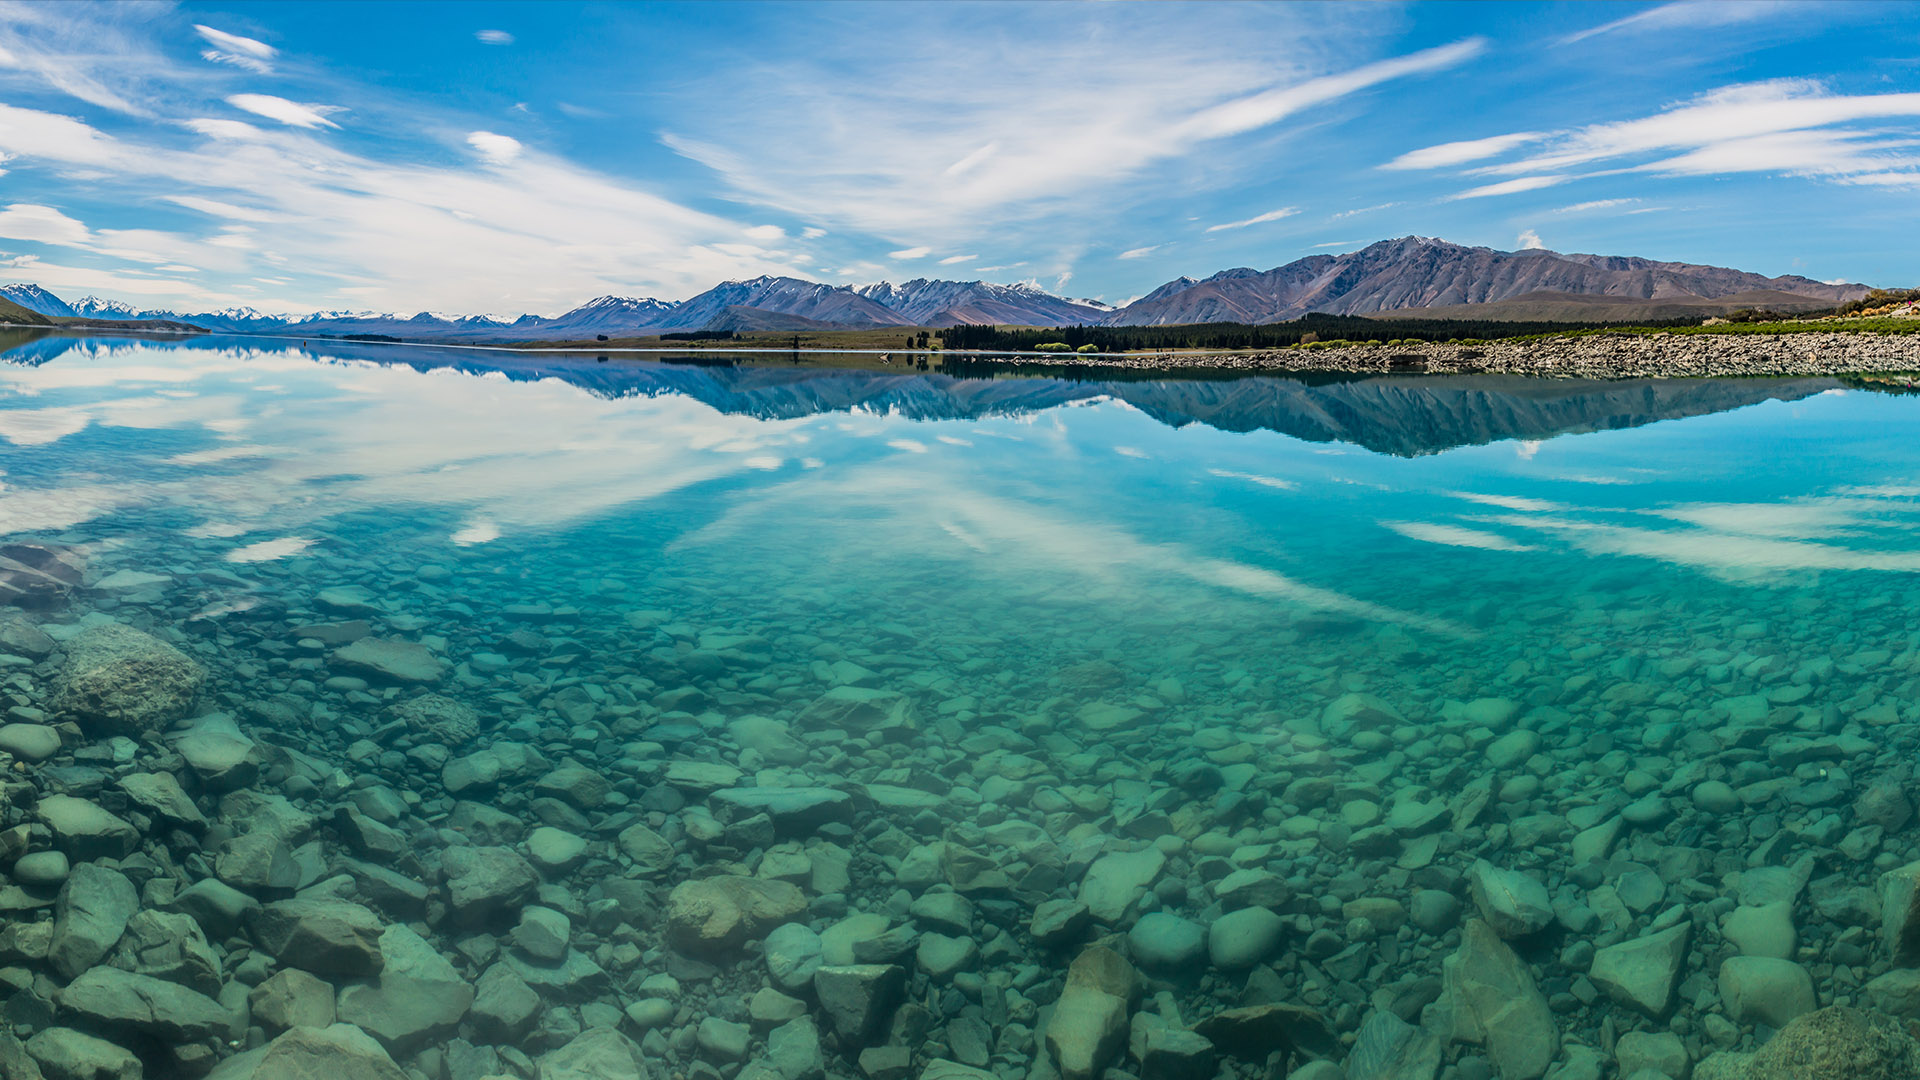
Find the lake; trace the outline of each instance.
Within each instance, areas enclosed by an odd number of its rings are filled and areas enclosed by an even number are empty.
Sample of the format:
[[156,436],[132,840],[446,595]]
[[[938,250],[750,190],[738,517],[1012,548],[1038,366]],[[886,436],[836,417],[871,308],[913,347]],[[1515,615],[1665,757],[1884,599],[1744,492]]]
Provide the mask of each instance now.
[[[99,951],[109,965],[189,987],[231,1020],[146,1022],[148,1068],[199,1069],[285,1026],[256,987],[329,1004],[433,1079],[522,1072],[584,1030],[618,1028],[674,1072],[734,1074],[766,1031],[811,1016],[818,1045],[790,1035],[774,1057],[834,1074],[916,1076],[930,1060],[1022,1078],[1037,1058],[1070,1077],[1113,1065],[1158,1076],[1210,1076],[1211,1053],[1263,1069],[1269,1056],[1345,1062],[1348,1076],[1540,1076],[1552,1065],[1750,1049],[1811,1003],[1873,1001],[1918,881],[1910,790],[1920,740],[1920,399],[1832,379],[1070,378],[851,369],[701,353],[699,363],[198,336],[181,341],[22,335],[0,343],[0,741],[16,758],[5,825],[32,824],[1,904],[22,926],[54,919],[62,882],[131,884],[139,913]],[[127,945],[184,935],[210,972]],[[11,980],[9,1019],[45,1026],[33,989]],[[1103,963],[1139,971],[1134,1000],[1098,989]]]

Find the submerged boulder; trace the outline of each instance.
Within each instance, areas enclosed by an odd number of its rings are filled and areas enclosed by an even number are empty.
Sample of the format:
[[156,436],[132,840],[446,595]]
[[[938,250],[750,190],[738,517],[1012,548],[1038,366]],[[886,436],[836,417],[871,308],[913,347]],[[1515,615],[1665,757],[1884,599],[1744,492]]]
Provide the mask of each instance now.
[[1842,1006],[1833,1006],[1801,1015],[1789,1023],[1749,1059],[1739,1080],[1905,1080],[1920,1075],[1920,1044],[1893,1019]]
[[201,665],[171,645],[128,625],[110,624],[86,630],[68,642],[67,658],[57,677],[52,698],[53,710],[101,732],[135,734],[156,730],[188,713],[206,676]]

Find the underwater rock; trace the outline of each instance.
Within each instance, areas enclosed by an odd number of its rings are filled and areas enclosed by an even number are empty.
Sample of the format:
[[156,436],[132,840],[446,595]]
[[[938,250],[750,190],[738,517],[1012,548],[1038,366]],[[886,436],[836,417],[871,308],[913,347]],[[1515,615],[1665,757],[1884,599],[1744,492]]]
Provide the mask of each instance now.
[[1046,1030],[1046,1044],[1064,1080],[1094,1080],[1125,1044],[1129,1013],[1138,988],[1134,970],[1121,955],[1099,945],[1084,949],[1068,969],[1066,982]]
[[357,640],[334,651],[329,658],[329,663],[343,671],[363,675],[383,682],[397,684],[417,684],[438,683],[446,674],[446,664],[426,646],[404,640],[367,637]]
[[198,695],[206,674],[200,664],[178,649],[146,633],[124,624],[110,624],[87,629],[67,643],[67,657],[56,678],[51,707],[58,714],[73,717],[92,730],[136,734],[156,730],[188,713]]

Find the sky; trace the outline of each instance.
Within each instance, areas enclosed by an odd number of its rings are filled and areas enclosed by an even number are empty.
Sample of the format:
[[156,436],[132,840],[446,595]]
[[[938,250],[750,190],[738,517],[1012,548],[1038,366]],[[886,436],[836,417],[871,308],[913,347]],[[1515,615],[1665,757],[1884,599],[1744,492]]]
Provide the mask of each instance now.
[[1175,277],[1282,263],[1412,234],[1489,247],[1630,255],[1896,287],[1920,283],[1920,3],[1847,2],[1187,4],[1015,3],[239,3],[224,5],[0,1],[0,281],[34,282],[69,300],[92,294],[183,313],[226,309],[558,314],[600,294],[685,299],[721,281],[775,273],[839,284],[926,277],[1035,283],[1055,293],[1121,304]]

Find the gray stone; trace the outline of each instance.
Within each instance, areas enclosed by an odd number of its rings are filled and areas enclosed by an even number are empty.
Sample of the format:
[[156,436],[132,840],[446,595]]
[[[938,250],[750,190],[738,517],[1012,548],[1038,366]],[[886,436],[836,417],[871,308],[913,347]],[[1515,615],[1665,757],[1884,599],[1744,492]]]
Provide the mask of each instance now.
[[174,647],[130,626],[112,624],[89,628],[67,642],[67,659],[57,675],[51,704],[55,714],[71,716],[92,729],[103,732],[135,734],[157,730],[188,712],[198,695],[205,673],[198,663]]
[[1882,927],[1882,941],[1895,964],[1910,966],[1920,962],[1920,862],[1914,862],[1884,873],[1878,881]]
[[635,871],[644,876],[659,876],[671,869],[675,856],[673,846],[656,832],[643,824],[635,824],[623,830],[618,836],[616,841],[621,851],[633,861]]
[[536,868],[548,876],[564,875],[577,867],[586,857],[589,846],[588,841],[577,835],[555,827],[541,826],[534,829],[526,838],[527,857]]
[[66,881],[71,870],[71,863],[63,852],[50,850],[30,853],[19,857],[14,863],[11,873],[14,880],[23,886],[50,887],[59,885]]
[[1057,948],[1080,939],[1093,922],[1093,916],[1085,904],[1077,899],[1057,898],[1041,902],[1036,906],[1030,922],[1029,931],[1038,944],[1048,948]]
[[542,906],[529,906],[522,910],[520,920],[512,932],[513,943],[538,960],[557,963],[564,959],[569,947],[571,932],[571,922],[563,913]]
[[48,725],[25,723],[9,723],[0,726],[0,751],[4,751],[19,759],[30,762],[39,762],[51,757],[61,749],[61,741],[58,730]]
[[770,977],[776,987],[789,993],[799,993],[811,986],[814,974],[822,964],[823,944],[820,935],[802,923],[785,923],[771,930],[765,938],[764,951]]
[[1595,951],[1589,975],[1593,982],[1616,1001],[1634,1008],[1650,1018],[1659,1019],[1670,1005],[1674,986],[1685,957],[1691,922],[1681,922],[1673,927]]
[[652,1075],[641,1048],[614,1029],[594,1028],[581,1033],[564,1046],[541,1056],[538,1061],[541,1080],[629,1080]]
[[1246,907],[1282,907],[1291,900],[1292,892],[1284,879],[1268,871],[1254,868],[1244,868],[1227,874],[1214,884],[1214,894],[1226,909],[1231,910]]
[[1046,1028],[1045,1041],[1063,1080],[1095,1080],[1127,1043],[1128,1014],[1139,987],[1133,967],[1119,954],[1099,945],[1083,950],[1070,967],[1064,987]]
[[865,1045],[874,1041],[899,1003],[906,988],[906,970],[896,965],[870,965],[822,966],[816,971],[813,984],[817,1001],[841,1039],[853,1045]]
[[737,1062],[746,1058],[751,1039],[750,1030],[744,1025],[710,1015],[702,1020],[697,1029],[696,1041],[703,1053],[709,1060],[721,1063]]
[[293,1027],[325,1028],[335,1023],[335,993],[331,985],[303,971],[289,967],[276,973],[253,988],[248,995],[249,1012],[253,1020],[276,1032]]
[[116,783],[134,804],[166,823],[198,832],[207,828],[207,820],[171,773],[133,773],[121,776]]
[[710,797],[710,803],[723,821],[739,820],[757,813],[768,813],[779,834],[789,836],[810,835],[826,824],[838,822],[851,825],[854,814],[853,799],[845,792],[816,787],[753,787],[717,790]]
[[26,1041],[26,1051],[37,1061],[47,1080],[142,1080],[143,1070],[140,1061],[133,1053],[113,1043],[69,1028],[55,1027],[40,1031]]
[[406,724],[418,737],[456,748],[470,742],[478,733],[480,725],[478,714],[471,708],[457,700],[435,692],[428,692],[398,702],[388,709],[388,714]]
[[117,944],[139,906],[138,893],[129,879],[120,872],[85,862],[74,868],[60,891],[48,957],[58,974],[69,980],[103,960]]
[[[1920,1043],[1895,1021],[1851,1008],[1835,1006],[1802,1015],[1785,1026],[1748,1060],[1745,1072],[1725,1080],[1907,1080],[1920,1075]],[[1704,1069],[1695,1073],[1695,1080],[1709,1080]]]
[[913,901],[909,908],[909,915],[918,922],[943,932],[964,936],[971,935],[974,918],[974,906],[972,902],[956,892],[930,890]]
[[1477,860],[1469,873],[1471,895],[1482,916],[1493,930],[1502,937],[1510,939],[1529,935],[1546,927],[1553,919],[1551,900],[1544,885],[1522,872],[1495,867],[1485,860]]
[[1486,922],[1477,919],[1466,922],[1459,949],[1443,962],[1443,1000],[1451,1020],[1453,1038],[1484,1045],[1504,1080],[1538,1080],[1553,1060],[1559,1047],[1558,1032],[1553,1017],[1529,970]]
[[285,900],[266,905],[249,919],[250,933],[262,949],[283,963],[320,975],[364,976],[380,972],[383,961],[380,944],[383,929],[377,916],[361,905],[342,900],[313,898]]
[[1767,957],[1736,956],[1727,958],[1722,964],[1719,975],[1720,996],[1730,1018],[1741,1024],[1760,1022],[1779,1029],[1796,1017],[1815,1010],[1817,1003],[1811,977],[1805,969],[1792,961]]
[[136,848],[140,838],[133,826],[86,799],[59,794],[42,797],[35,807],[35,815],[50,828],[54,835],[55,844],[75,862],[88,862],[101,858],[123,858]]
[[1147,1032],[1141,1059],[1141,1080],[1211,1080],[1216,1074],[1216,1053],[1211,1041],[1192,1031],[1176,1028],[1156,1028]]
[[174,1044],[200,1041],[230,1030],[233,1014],[219,1002],[175,983],[103,965],[86,970],[55,995],[58,1004],[97,1030],[133,1030]]
[[1285,923],[1278,914],[1264,908],[1246,908],[1222,915],[1208,929],[1208,951],[1214,966],[1228,971],[1252,967],[1265,959],[1278,947],[1285,930]]
[[1440,1067],[1444,1048],[1442,1041],[1437,1035],[1408,1023],[1390,1011],[1377,1010],[1370,1014],[1357,1033],[1353,1047],[1345,1062],[1345,1080],[1433,1080]]
[[1722,932],[1744,955],[1792,959],[1798,940],[1790,903],[1781,901],[1764,905],[1737,907],[1722,919]]
[[446,664],[426,646],[402,640],[365,637],[334,651],[329,658],[329,665],[343,671],[361,675],[371,680],[389,684],[427,684],[439,682],[446,673]]
[[466,926],[477,926],[513,909],[530,897],[539,883],[539,877],[531,865],[513,850],[503,847],[451,847],[442,853],[442,869],[445,874],[450,908],[457,922]]
[[1200,925],[1164,912],[1153,912],[1141,917],[1128,934],[1129,953],[1136,964],[1151,970],[1188,973],[1207,949],[1207,932]]
[[959,972],[971,970],[978,966],[979,950],[974,941],[967,937],[953,937],[932,933],[920,934],[915,955],[918,968],[937,982],[946,982]]
[[496,1041],[514,1042],[523,1036],[537,1018],[543,1006],[540,996],[510,967],[503,963],[496,963],[483,972],[475,985],[475,997],[468,1015],[481,1032]]
[[788,882],[722,875],[682,882],[669,894],[665,914],[667,941],[679,950],[696,955],[712,955],[736,951],[748,941],[763,937],[774,927],[800,917],[806,910],[805,894]]
[[196,922],[189,915],[142,909],[132,916],[107,962],[122,969],[179,983],[209,997],[218,997],[222,988],[221,961]]
[[1149,847],[1140,851],[1112,853],[1101,856],[1090,864],[1082,880],[1079,897],[1095,920],[1111,925],[1122,923],[1154,884],[1165,865],[1165,856],[1156,848]]
[[259,750],[254,741],[243,733],[230,715],[210,714],[195,719],[187,729],[169,736],[169,742],[187,762],[201,782],[210,790],[222,791],[250,784],[259,775]]
[[425,940],[405,925],[388,926],[379,936],[380,968],[376,981],[342,988],[336,1008],[339,1021],[355,1024],[395,1051],[409,1051],[432,1037],[451,1030],[464,1017],[475,998],[475,989],[459,977],[454,967]]
[[803,729],[843,731],[853,736],[913,726],[912,706],[906,697],[898,692],[844,685],[831,689],[804,709],[794,720]]
[[1643,1070],[1649,1070],[1661,1076],[1676,1078],[1684,1077],[1690,1065],[1690,1059],[1682,1039],[1670,1032],[1631,1031],[1621,1035],[1616,1045],[1615,1054],[1620,1076],[1631,1077]]
[[196,882],[180,892],[166,908],[191,916],[211,940],[223,940],[237,932],[243,921],[262,905],[254,898],[217,880],[207,878]]
[[767,1059],[784,1080],[821,1080],[825,1071],[825,1061],[818,1029],[811,1018],[801,1016],[776,1027],[767,1034]]
[[263,1047],[235,1055],[220,1064],[206,1080],[409,1080],[374,1039],[352,1025],[337,1023],[326,1028],[292,1027]]
[[1458,925],[1462,907],[1458,898],[1447,892],[1431,889],[1423,889],[1415,892],[1409,905],[1409,919],[1416,927],[1436,937],[1443,935]]

